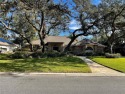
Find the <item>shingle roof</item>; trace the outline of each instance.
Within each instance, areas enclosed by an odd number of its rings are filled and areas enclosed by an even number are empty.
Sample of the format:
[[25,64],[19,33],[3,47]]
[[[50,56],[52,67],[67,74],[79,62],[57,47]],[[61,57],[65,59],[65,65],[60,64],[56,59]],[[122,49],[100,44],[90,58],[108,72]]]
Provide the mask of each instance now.
[[8,46],[9,44],[5,42],[0,42],[0,45]]
[[70,41],[70,39],[64,36],[48,36],[45,38],[45,42],[63,42]]
[[[64,45],[67,45],[70,41],[71,39],[65,36],[47,36],[44,41],[46,43],[50,43],[48,42],[55,43],[64,43]],[[35,45],[40,45],[40,40],[36,40],[32,41],[32,44]]]
[[82,45],[80,46],[82,46],[87,44],[100,46],[102,47],[106,47],[106,46],[101,44],[97,42],[92,41],[88,39],[84,39],[74,44],[74,46]]

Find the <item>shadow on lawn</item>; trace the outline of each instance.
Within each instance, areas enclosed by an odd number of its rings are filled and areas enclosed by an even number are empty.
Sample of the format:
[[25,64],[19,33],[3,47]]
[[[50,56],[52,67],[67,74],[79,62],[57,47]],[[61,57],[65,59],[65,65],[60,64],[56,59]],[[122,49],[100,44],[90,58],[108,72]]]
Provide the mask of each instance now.
[[17,60],[14,60],[14,61],[7,63],[2,62],[4,63],[0,63],[0,70],[3,71],[17,72],[27,72],[25,71],[30,72],[35,71],[39,71],[39,69],[43,69],[44,67],[44,69],[49,67],[41,66],[37,65],[36,63],[28,62],[22,62],[24,61],[21,62]]
[[46,72],[44,71],[48,72],[52,70],[50,69],[56,67],[60,66],[64,66],[77,67],[81,67],[81,65],[79,66],[78,64],[83,64],[82,66],[83,68],[86,67],[86,63],[85,65],[84,63],[81,59],[74,57],[59,57],[57,58],[50,58],[34,59],[24,59],[8,60],[8,61],[6,60],[0,61],[0,71],[4,71],[15,72],[44,72],[42,71]]

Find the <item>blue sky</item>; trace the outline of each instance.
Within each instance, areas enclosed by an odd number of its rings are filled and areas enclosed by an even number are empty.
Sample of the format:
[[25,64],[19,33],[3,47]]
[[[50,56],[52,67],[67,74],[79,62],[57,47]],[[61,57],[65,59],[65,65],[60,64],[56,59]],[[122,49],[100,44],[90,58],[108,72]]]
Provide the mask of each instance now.
[[102,1],[100,0],[92,0],[92,3],[96,5],[97,5]]

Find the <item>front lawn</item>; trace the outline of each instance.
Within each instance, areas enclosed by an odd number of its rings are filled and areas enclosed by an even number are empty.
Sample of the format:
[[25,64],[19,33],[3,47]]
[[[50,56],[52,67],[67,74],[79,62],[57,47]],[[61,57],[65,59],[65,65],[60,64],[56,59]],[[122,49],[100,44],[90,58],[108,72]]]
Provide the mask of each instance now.
[[92,60],[98,63],[103,65],[117,70],[125,73],[125,58],[108,58],[98,57],[95,57],[91,58]]
[[0,71],[3,72],[53,72],[57,73],[58,72],[73,73],[79,73],[77,72],[84,73],[90,73],[91,71],[90,69],[85,62],[78,58],[74,57],[59,57],[57,58],[49,58],[33,59],[23,59],[7,60],[0,60]]
[[9,55],[11,54],[4,54],[0,53],[0,60],[4,60],[9,59]]

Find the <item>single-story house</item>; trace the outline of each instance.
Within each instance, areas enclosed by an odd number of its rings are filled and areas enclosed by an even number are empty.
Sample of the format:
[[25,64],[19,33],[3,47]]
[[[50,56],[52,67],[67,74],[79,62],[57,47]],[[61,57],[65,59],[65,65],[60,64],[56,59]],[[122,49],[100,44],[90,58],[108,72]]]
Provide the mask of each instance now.
[[[92,41],[87,39],[84,39],[80,41],[76,40],[72,43],[70,50],[72,53],[76,54],[80,54],[88,52],[90,52],[90,51],[94,53],[103,53],[104,51],[105,46],[99,43],[95,42]],[[51,51],[56,50],[60,52],[64,51],[65,47],[67,46],[71,39],[65,36],[47,36],[44,41],[45,42],[46,50],[47,51]],[[40,46],[40,40],[36,40],[32,41],[33,46],[36,47]]]
[[107,47],[97,42],[92,41],[88,39],[84,39],[80,41],[79,41],[73,45],[72,46],[72,51],[76,54],[89,53],[94,53],[92,54],[96,53],[99,54],[104,53],[104,48]]
[[19,46],[9,41],[2,38],[0,38],[0,53],[12,52],[12,51],[18,47]]
[[[45,47],[47,51],[51,51],[55,50],[61,52],[65,51],[64,50],[64,49],[70,41],[71,39],[67,37],[63,36],[46,36],[45,41],[44,39],[45,45]],[[33,46],[36,47],[40,46],[40,40],[36,40],[32,41]]]

